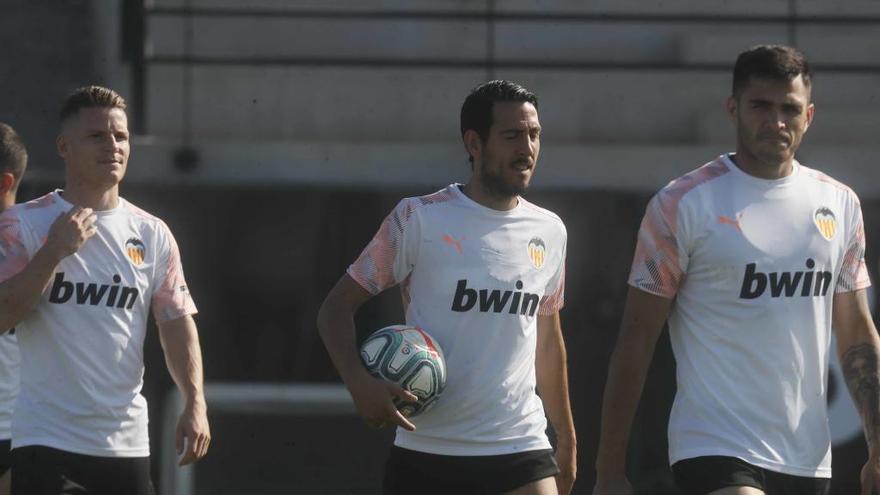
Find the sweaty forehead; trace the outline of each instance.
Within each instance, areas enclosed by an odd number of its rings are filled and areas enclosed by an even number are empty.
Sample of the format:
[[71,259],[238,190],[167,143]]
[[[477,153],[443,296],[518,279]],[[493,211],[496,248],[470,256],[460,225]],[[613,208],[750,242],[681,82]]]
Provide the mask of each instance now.
[[493,126],[505,128],[531,128],[540,127],[537,110],[530,102],[496,102],[493,106]]

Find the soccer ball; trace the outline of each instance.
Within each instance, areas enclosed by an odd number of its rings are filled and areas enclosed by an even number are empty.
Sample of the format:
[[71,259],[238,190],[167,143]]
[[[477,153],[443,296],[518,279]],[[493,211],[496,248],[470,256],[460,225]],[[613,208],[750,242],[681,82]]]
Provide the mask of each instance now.
[[418,402],[414,403],[394,398],[394,404],[404,416],[411,417],[422,413],[431,407],[445,388],[446,380],[446,366],[442,350],[433,338],[420,328],[403,325],[395,325],[380,329],[368,337],[362,345],[360,351],[361,359],[370,373],[377,377],[396,384],[418,397]]

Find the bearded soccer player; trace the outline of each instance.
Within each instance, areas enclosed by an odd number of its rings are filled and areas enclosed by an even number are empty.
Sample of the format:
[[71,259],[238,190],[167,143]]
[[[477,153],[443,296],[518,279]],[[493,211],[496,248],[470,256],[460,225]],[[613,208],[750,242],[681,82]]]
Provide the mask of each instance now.
[[[20,357],[13,329],[4,335],[0,335],[0,495],[8,495],[10,488],[10,476],[11,422],[14,403],[18,388],[19,365]],[[15,204],[17,191],[26,168],[28,158],[25,146],[20,137],[12,127],[4,123],[0,123],[0,213]]]
[[125,101],[110,89],[93,86],[76,89],[66,100],[61,111],[57,148],[66,165],[66,188],[13,207],[0,216],[0,328],[16,327],[21,354],[21,386],[13,418],[12,487],[13,495],[54,495],[71,493],[97,495],[153,493],[150,479],[147,404],[140,393],[144,369],[143,345],[150,308],[156,320],[168,368],[187,402],[176,429],[179,452],[185,443],[181,464],[191,463],[205,455],[210,437],[202,386],[202,366],[196,327],[191,315],[197,312],[186,286],[177,245],[166,224],[119,197],[119,184],[126,172],[130,150]]
[[[870,457],[862,472],[862,495],[867,495],[880,488],[880,421],[877,333],[866,300],[865,235],[859,200],[850,188],[796,160],[795,154],[815,114],[811,96],[811,74],[806,58],[792,47],[759,45],[741,54],[735,63],[732,94],[726,108],[737,130],[736,153],[726,154],[671,182],[650,201],[639,234],[620,334],[612,357],[604,400],[600,446],[598,451],[596,495],[632,493],[625,474],[625,452],[631,425],[655,343],[667,318],[677,369],[677,391],[669,423],[669,456],[676,481],[685,494],[751,495],[756,494],[827,494],[831,475],[831,446],[826,406],[829,352],[837,352],[851,393],[862,416]],[[837,349],[830,349],[832,326],[837,335]]]
[[[384,494],[557,494],[568,494],[575,479],[576,442],[568,395],[565,349],[558,314],[563,302],[566,229],[558,216],[523,199],[538,162],[541,126],[538,119],[536,95],[509,81],[492,81],[476,87],[466,99],[461,110],[461,134],[472,164],[472,176],[466,185],[452,184],[431,195],[403,199],[385,220],[375,237],[327,296],[319,315],[319,328],[325,344],[361,415],[372,425],[397,424],[397,435],[385,469]],[[423,328],[438,341],[445,354],[448,372],[446,389],[430,410],[410,420],[394,408],[392,397],[414,401],[415,395],[371,376],[358,359],[352,315],[371,296],[398,284],[405,298],[406,324]],[[558,437],[555,458],[547,437],[545,410]],[[495,302],[476,301],[480,293]],[[543,256],[530,256],[530,250],[543,252]]]

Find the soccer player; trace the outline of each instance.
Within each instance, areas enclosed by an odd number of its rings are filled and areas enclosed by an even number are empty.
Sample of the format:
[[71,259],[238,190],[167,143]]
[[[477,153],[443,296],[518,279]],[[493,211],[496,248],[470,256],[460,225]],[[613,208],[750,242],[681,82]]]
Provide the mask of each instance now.
[[611,361],[604,398],[595,495],[632,493],[625,472],[626,448],[631,425],[655,343],[667,318],[677,369],[677,391],[669,422],[669,455],[674,477],[686,494],[827,494],[830,486],[831,452],[827,414],[827,376],[832,326],[836,332],[838,353],[850,391],[862,416],[870,457],[862,472],[863,495],[880,488],[880,382],[878,378],[878,338],[866,300],[865,236],[859,200],[850,188],[795,160],[795,154],[815,115],[811,95],[811,73],[805,56],[791,47],[763,45],[744,51],[736,60],[727,111],[736,128],[736,152],[722,156],[671,182],[650,200],[638,237],[620,333]]
[[64,102],[60,116],[61,128],[56,145],[66,167],[65,188],[9,209],[0,216],[0,329],[16,327],[21,354],[21,386],[13,417],[12,454],[12,493],[18,495],[52,495],[72,493],[95,495],[151,493],[146,402],[140,393],[144,369],[143,345],[150,308],[156,320],[168,368],[187,402],[177,427],[178,452],[186,443],[180,464],[190,463],[205,455],[210,437],[202,386],[202,367],[196,327],[192,317],[196,310],[187,288],[176,243],[166,224],[119,197],[119,184],[125,175],[130,149],[125,102],[115,91],[92,85],[75,90]]
[[[11,426],[12,412],[18,387],[19,363],[20,359],[14,331],[11,330],[4,335],[0,335],[0,495],[8,495],[10,488],[10,470]],[[18,188],[26,168],[28,158],[25,146],[20,137],[12,127],[4,123],[0,123],[0,213],[14,205]]]
[[[566,230],[559,217],[522,199],[534,174],[539,152],[541,127],[538,118],[536,96],[515,83],[495,80],[475,87],[461,108],[461,133],[473,172],[467,184],[452,184],[430,195],[403,199],[384,221],[377,234],[328,295],[320,311],[318,325],[325,344],[361,415],[372,425],[396,424],[399,428],[385,469],[384,494],[433,493],[504,494],[568,494],[575,479],[576,438],[568,399],[566,357],[558,313],[563,303]],[[439,342],[447,361],[447,387],[432,409],[410,420],[394,408],[392,397],[414,401],[414,395],[371,376],[359,360],[352,317],[359,306],[375,294],[399,284],[404,298],[407,324],[423,328]],[[545,409],[558,438],[555,458],[546,434]]]

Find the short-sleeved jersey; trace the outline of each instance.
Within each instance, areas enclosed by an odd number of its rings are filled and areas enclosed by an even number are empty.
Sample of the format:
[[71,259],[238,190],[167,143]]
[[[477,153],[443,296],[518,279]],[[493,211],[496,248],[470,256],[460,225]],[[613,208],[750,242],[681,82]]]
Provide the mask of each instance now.
[[14,330],[0,335],[0,440],[9,440],[11,436],[12,413],[19,384],[19,370],[20,358]]
[[798,476],[831,477],[831,452],[827,415],[827,376],[831,329],[831,308],[834,294],[870,286],[864,261],[865,239],[859,200],[851,189],[821,173],[796,163],[790,176],[768,181],[744,173],[726,155],[670,183],[651,200],[641,226],[629,283],[638,289],[675,300],[669,319],[670,336],[677,365],[677,390],[669,425],[670,461],[710,455],[732,456],[769,470]]
[[439,342],[447,362],[447,388],[430,410],[412,419],[418,428],[414,433],[398,428],[395,444],[406,449],[445,455],[493,455],[549,448],[543,406],[535,391],[535,367],[537,316],[555,314],[563,305],[566,234],[563,222],[554,214],[520,198],[517,206],[510,211],[497,211],[478,204],[462,193],[459,185],[455,184],[428,196],[403,199],[383,223],[376,235],[347,273],[373,295],[400,283],[406,309],[406,323],[423,328]]
[[[116,209],[96,212],[96,233],[74,254],[61,260],[35,309],[15,327],[21,356],[20,390],[14,413],[12,446],[42,445],[80,454],[114,457],[140,457],[149,455],[147,404],[141,393],[144,369],[143,346],[150,307],[159,323],[197,312],[184,279],[178,248],[167,226],[161,221],[120,198]],[[9,279],[23,269],[45,241],[52,222],[73,206],[56,191],[39,199],[13,207],[0,215],[0,281]]]

